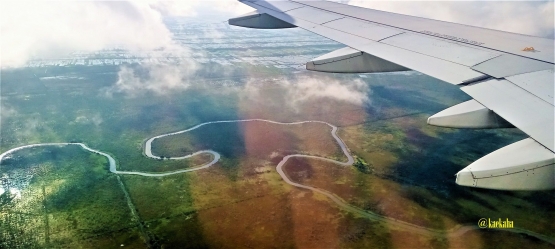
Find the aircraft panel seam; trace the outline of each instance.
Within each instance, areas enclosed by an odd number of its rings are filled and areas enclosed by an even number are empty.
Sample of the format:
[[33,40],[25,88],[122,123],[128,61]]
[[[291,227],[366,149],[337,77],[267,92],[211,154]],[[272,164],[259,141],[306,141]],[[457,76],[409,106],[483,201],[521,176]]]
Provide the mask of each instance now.
[[[423,35],[430,37],[434,37],[439,38],[445,40],[453,41],[489,50],[517,56],[528,59],[548,63],[553,64],[555,63],[539,59],[528,57],[521,55],[501,50],[487,47],[479,46],[472,43],[462,41],[453,39],[448,39],[444,37],[435,36],[425,32],[417,31],[405,28],[395,26],[383,23],[373,21],[341,13],[317,7],[312,6],[301,2],[293,1],[289,1],[296,3],[301,4],[314,9],[322,10],[334,13],[340,15],[370,23],[386,26],[393,28],[399,29],[413,33]],[[356,7],[358,6],[354,6],[345,4],[349,6]],[[440,21],[438,20],[431,19],[429,20]],[[474,26],[466,25],[464,25],[472,27]],[[414,15],[410,17],[415,17]],[[463,25],[465,24],[458,24]],[[424,19],[426,18],[421,18]]]

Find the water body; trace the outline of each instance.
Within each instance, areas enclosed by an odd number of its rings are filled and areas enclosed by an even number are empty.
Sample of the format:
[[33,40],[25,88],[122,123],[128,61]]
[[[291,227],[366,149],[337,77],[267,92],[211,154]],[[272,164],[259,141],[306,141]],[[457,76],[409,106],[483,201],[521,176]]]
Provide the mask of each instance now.
[[[290,180],[283,171],[283,167],[290,158],[307,158],[321,160],[343,166],[350,166],[354,163],[354,159],[350,153],[346,145],[336,133],[338,128],[330,123],[319,121],[280,122],[262,119],[245,119],[243,120],[230,120],[206,122],[184,130],[160,135],[151,138],[146,141],[144,148],[144,154],[148,157],[154,159],[162,159],[161,157],[152,154],[152,142],[156,139],[169,136],[186,133],[207,125],[226,123],[251,122],[264,122],[283,125],[296,125],[308,123],[319,123],[328,125],[331,129],[331,135],[336,141],[347,158],[346,162],[337,161],[327,158],[315,156],[299,154],[287,155],[280,161],[276,167],[277,172],[286,183],[296,187],[310,190],[322,194],[334,202],[340,207],[345,210],[366,218],[376,221],[387,223],[390,227],[423,235],[443,237],[458,237],[471,230],[481,229],[476,225],[456,226],[448,230],[441,230],[433,229],[398,220],[358,208],[349,204],[331,192],[321,189],[297,183]],[[0,154],[0,162],[8,155],[16,151],[33,147],[77,145],[88,151],[104,156],[109,160],[109,171],[116,174],[139,175],[147,177],[160,177],[205,169],[210,167],[217,163],[221,157],[218,152],[210,150],[204,150],[195,152],[191,154],[179,157],[171,157],[166,159],[175,160],[183,160],[201,154],[209,154],[213,156],[213,160],[210,162],[201,166],[193,168],[161,173],[151,173],[135,171],[118,171],[115,159],[108,153],[93,149],[82,143],[42,143],[38,144],[33,144],[17,147]],[[511,229],[498,229],[498,230],[516,233],[522,233],[536,238],[551,244],[555,245],[555,240],[546,236],[529,230],[517,228]]]

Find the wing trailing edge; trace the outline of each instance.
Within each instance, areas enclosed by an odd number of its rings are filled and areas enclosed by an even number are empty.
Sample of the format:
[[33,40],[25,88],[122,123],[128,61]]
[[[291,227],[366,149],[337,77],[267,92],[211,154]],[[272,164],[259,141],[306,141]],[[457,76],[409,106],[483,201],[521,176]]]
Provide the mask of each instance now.
[[228,20],[228,24],[230,25],[249,28],[264,29],[276,29],[291,28],[295,28],[296,26],[289,23],[281,20],[265,13],[261,13],[257,11],[254,11],[247,14],[234,18]]
[[370,73],[385,72],[408,71],[410,69],[380,58],[349,47],[345,47],[321,56],[306,63],[306,70],[325,72],[338,73]]

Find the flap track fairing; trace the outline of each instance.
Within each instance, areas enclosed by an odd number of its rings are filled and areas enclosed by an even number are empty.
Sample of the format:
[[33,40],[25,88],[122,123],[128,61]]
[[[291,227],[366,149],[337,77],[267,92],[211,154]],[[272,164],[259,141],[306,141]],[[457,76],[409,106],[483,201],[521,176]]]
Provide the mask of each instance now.
[[325,72],[338,73],[374,73],[385,72],[408,71],[409,69],[394,63],[349,47],[345,47],[321,56],[311,61],[306,63],[306,70]]
[[233,18],[228,20],[229,25],[251,28],[260,29],[275,29],[292,28],[296,27],[296,26],[276,18],[272,16],[265,13],[261,13],[257,11],[254,11],[239,17]]
[[483,128],[513,128],[514,126],[498,115],[479,103],[475,100],[469,100],[446,109],[428,118],[427,123],[436,126],[452,128],[472,128],[476,129]]
[[473,187],[503,190],[542,190],[555,189],[555,154],[531,138],[527,138],[518,142],[511,144],[493,152],[479,159],[456,174],[456,183],[460,185]]

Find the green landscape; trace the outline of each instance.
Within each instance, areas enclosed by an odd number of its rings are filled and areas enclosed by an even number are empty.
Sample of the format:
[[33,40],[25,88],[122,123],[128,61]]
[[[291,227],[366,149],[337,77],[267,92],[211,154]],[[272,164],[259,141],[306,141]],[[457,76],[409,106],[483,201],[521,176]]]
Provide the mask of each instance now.
[[[485,190],[456,185],[454,175],[473,161],[497,149],[527,137],[516,129],[484,130],[462,130],[433,127],[426,124],[427,117],[470,98],[456,87],[415,72],[355,75],[308,72],[276,59],[275,48],[245,49],[239,45],[234,48],[211,48],[204,51],[207,58],[226,58],[229,64],[211,61],[199,64],[199,69],[181,80],[189,87],[160,92],[146,91],[130,92],[114,90],[124,66],[145,82],[152,76],[149,67],[142,64],[81,66],[51,66],[2,69],[0,87],[1,104],[0,153],[25,145],[41,143],[83,143],[115,158],[118,171],[159,173],[199,167],[213,160],[213,155],[205,154],[182,160],[170,159],[203,150],[213,150],[222,156],[211,168],[159,177],[116,174],[109,171],[109,161],[104,156],[86,151],[76,145],[36,147],[15,151],[0,161],[0,248],[375,248],[553,248],[552,244],[525,233],[472,229],[459,236],[447,237],[449,230],[476,225],[480,218],[509,219],[519,228],[555,241],[555,191],[521,192]],[[152,152],[164,159],[149,158],[143,153],[146,140],[154,136],[184,130],[205,122],[255,118],[284,122],[320,120],[338,127],[337,134],[356,158],[352,167],[312,158],[290,158],[283,167],[288,178],[297,183],[328,191],[352,206],[383,217],[445,232],[446,236],[423,235],[399,229],[394,222],[376,221],[344,209],[322,194],[287,184],[275,169],[287,155],[302,154],[347,161],[329,126],[316,123],[285,125],[256,122],[210,124],[190,132],[154,140]],[[312,57],[339,48],[338,44],[298,31],[286,31],[285,35],[321,44],[291,47],[281,43],[280,56]],[[268,65],[232,61],[243,56],[270,57]],[[236,31],[218,23],[228,42],[241,43]],[[278,39],[282,33],[256,30],[259,39]],[[336,91],[325,91],[332,85]]]

